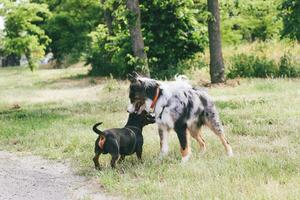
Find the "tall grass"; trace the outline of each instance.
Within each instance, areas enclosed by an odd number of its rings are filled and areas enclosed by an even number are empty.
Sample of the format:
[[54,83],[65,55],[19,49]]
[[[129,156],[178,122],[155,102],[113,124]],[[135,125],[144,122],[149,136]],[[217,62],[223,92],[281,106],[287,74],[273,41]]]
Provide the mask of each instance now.
[[[294,41],[284,40],[280,41],[256,42],[243,44],[234,46],[224,46],[222,50],[224,59],[225,73],[229,78],[233,78],[232,71],[239,76],[244,76],[246,73],[246,77],[266,77],[266,73],[268,77],[300,77],[300,44]],[[194,59],[186,61],[184,64],[191,66],[191,70],[187,72],[192,79],[196,80],[200,83],[205,83],[209,82],[208,69],[209,71],[209,53],[207,50],[204,54],[198,54]],[[252,72],[256,69],[256,73]],[[245,72],[240,74],[240,71]]]

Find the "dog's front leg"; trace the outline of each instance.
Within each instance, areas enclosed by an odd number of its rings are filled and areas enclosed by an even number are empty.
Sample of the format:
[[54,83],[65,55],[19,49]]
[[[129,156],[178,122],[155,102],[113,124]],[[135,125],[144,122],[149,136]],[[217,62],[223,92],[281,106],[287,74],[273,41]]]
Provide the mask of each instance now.
[[159,128],[160,145],[160,152],[159,157],[162,158],[166,155],[167,155],[169,150],[168,143],[168,139],[169,129],[167,127],[161,126]]
[[190,150],[189,139],[189,135],[187,131],[187,125],[185,123],[177,122],[174,129],[177,134],[180,144],[181,148],[180,149],[182,156],[182,163],[184,163],[188,161],[190,157],[191,152]]

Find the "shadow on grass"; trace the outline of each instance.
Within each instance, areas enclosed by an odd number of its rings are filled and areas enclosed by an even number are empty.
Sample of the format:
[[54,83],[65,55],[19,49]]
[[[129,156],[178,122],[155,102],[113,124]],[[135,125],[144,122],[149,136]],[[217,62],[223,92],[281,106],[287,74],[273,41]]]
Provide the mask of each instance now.
[[[79,87],[84,87],[97,84],[99,81],[99,79],[96,80],[96,77],[89,76],[88,74],[77,74],[75,75],[71,75],[67,77],[60,77],[58,78],[41,81],[38,82],[34,84],[37,87],[41,88],[48,87],[52,88],[53,87],[58,88],[66,86],[72,87],[76,87],[81,86]],[[104,77],[103,80],[105,80]]]

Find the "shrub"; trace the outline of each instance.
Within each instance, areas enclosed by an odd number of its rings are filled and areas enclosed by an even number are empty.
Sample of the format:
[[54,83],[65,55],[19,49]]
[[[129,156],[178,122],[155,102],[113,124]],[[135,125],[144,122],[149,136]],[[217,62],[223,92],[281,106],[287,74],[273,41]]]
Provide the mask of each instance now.
[[129,55],[131,51],[130,41],[130,37],[128,32],[120,32],[114,36],[110,36],[108,33],[108,30],[105,25],[100,24],[97,29],[90,34],[91,40],[92,40],[91,45],[87,54],[86,60],[87,64],[92,64],[92,69],[90,72],[91,75],[95,75],[108,76],[112,75],[115,77],[126,77],[127,73],[133,70],[132,66],[128,64],[130,59]]
[[269,76],[273,77],[277,75],[278,68],[276,64],[273,60],[269,60],[264,57],[261,58],[254,55],[249,55],[242,53],[243,54],[238,54],[233,56],[231,59],[231,66],[227,75],[228,78],[243,77],[259,77],[264,78]]
[[286,77],[299,77],[300,75],[300,69],[299,65],[297,68],[297,63],[294,61],[293,60],[291,55],[287,53],[285,53],[281,58],[279,64],[279,76]]
[[230,66],[229,71],[227,75],[228,78],[245,77],[257,77],[261,78],[272,77],[300,77],[300,68],[296,61],[293,60],[291,55],[287,53],[282,56],[278,64],[273,60],[265,57],[261,57],[254,55],[248,55],[243,53],[239,54],[233,56],[230,60]]

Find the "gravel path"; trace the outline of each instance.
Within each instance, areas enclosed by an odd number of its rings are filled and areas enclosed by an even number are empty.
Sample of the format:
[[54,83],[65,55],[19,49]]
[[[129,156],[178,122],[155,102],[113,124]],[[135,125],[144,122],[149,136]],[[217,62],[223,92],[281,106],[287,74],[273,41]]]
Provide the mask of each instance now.
[[109,197],[101,193],[100,184],[80,176],[75,175],[67,164],[60,163],[43,159],[41,157],[29,155],[22,155],[18,153],[11,153],[3,151],[0,151],[0,200],[54,200],[77,199],[90,199],[105,200],[118,199],[115,197]]

